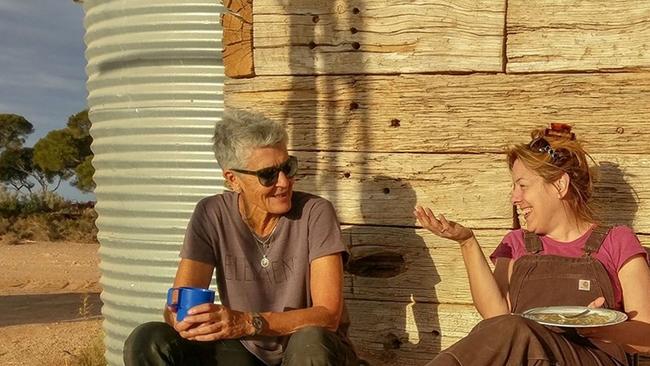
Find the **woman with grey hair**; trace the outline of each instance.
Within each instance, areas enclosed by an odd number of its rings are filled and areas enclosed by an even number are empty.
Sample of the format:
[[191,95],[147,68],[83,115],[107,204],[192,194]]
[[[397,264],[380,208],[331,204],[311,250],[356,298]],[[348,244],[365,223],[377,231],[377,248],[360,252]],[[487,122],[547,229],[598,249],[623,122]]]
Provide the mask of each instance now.
[[164,314],[165,322],[146,323],[135,329],[125,343],[124,360],[126,365],[170,365],[207,364],[230,365],[357,365],[358,361],[347,335],[348,321],[342,293],[343,279],[343,263],[348,254],[341,238],[339,225],[332,203],[317,196],[292,190],[298,167],[297,158],[289,155],[287,149],[287,134],[283,126],[262,116],[246,112],[231,110],[217,123],[213,140],[215,154],[226,181],[232,190],[205,198],[198,203],[188,226],[173,287],[187,286],[207,288],[215,271],[221,304],[204,304],[193,307],[182,321],[176,321],[174,309],[168,307]]

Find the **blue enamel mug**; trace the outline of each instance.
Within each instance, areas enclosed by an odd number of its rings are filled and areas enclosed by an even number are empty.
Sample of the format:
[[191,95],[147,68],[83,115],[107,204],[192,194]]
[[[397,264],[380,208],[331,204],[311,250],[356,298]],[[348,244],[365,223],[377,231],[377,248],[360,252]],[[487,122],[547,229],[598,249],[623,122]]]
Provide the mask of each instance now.
[[174,288],[169,288],[167,295],[167,305],[177,310],[176,321],[182,321],[186,316],[188,310],[195,306],[206,303],[213,303],[215,299],[215,292],[212,290],[194,287],[178,287]]

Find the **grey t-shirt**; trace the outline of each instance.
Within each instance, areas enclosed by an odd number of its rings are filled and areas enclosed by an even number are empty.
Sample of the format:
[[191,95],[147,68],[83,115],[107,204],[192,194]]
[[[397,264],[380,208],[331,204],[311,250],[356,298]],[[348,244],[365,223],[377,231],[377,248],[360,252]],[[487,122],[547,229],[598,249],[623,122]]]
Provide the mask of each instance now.
[[[220,299],[223,305],[238,311],[265,312],[279,312],[310,307],[312,303],[310,293],[310,262],[317,258],[341,252],[347,260],[347,250],[341,239],[340,227],[332,204],[323,198],[294,190],[291,210],[280,218],[269,242],[270,248],[265,252],[271,264],[265,269],[261,265],[262,255],[258,244],[242,218],[238,206],[238,193],[227,192],[202,199],[197,205],[186,231],[181,257],[214,265]],[[268,365],[280,365],[289,336],[277,337],[256,336],[243,338],[241,342],[245,347]],[[346,338],[347,314],[344,314],[339,333]]]

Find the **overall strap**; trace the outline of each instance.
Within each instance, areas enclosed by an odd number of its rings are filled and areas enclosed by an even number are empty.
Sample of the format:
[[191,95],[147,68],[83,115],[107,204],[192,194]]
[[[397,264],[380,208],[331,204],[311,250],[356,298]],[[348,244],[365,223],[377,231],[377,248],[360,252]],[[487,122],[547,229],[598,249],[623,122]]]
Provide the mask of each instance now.
[[523,231],[524,235],[524,239],[526,247],[526,252],[530,254],[535,254],[541,251],[542,249],[542,243],[538,236],[533,232],[527,231],[525,230]]
[[584,246],[583,250],[584,252],[584,256],[591,256],[592,253],[596,253],[600,248],[611,227],[612,226],[599,226],[594,228],[592,232]]

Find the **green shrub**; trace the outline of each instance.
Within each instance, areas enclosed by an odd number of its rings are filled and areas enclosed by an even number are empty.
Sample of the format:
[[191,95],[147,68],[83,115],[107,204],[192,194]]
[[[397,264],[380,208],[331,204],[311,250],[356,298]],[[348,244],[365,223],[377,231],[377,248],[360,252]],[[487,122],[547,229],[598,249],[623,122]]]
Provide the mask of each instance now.
[[9,217],[17,215],[20,211],[20,202],[19,195],[16,193],[9,192],[4,189],[0,189],[0,216],[5,217]]
[[47,221],[42,215],[33,215],[31,216],[18,218],[13,224],[11,230],[16,236],[19,241],[31,240],[36,241],[45,241],[49,240],[48,232]]
[[5,218],[0,216],[0,236],[2,236],[8,233],[9,232],[12,225],[12,223],[9,218]]

